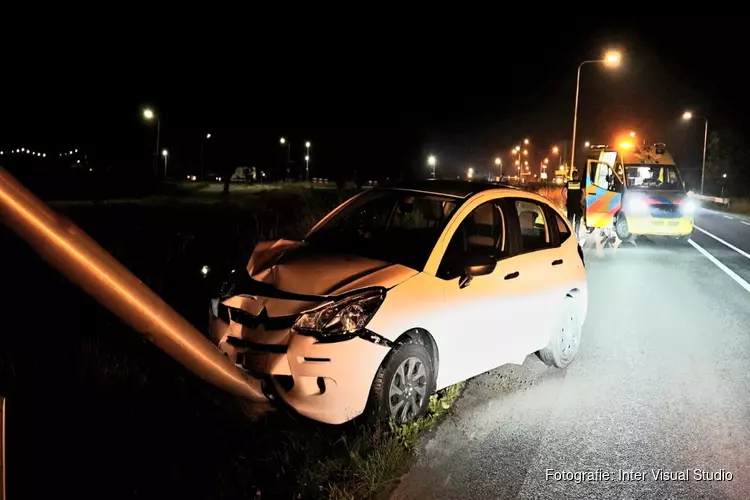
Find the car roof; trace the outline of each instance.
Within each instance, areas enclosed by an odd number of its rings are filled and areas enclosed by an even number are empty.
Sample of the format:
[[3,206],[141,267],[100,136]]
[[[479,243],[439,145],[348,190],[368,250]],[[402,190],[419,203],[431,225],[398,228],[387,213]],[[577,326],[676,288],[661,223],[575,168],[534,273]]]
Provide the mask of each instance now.
[[497,182],[433,179],[425,179],[427,180],[399,181],[379,184],[375,189],[377,190],[390,189],[398,189],[422,192],[439,195],[442,195],[465,199],[483,191],[494,189],[505,189],[519,191],[524,191],[518,188]]

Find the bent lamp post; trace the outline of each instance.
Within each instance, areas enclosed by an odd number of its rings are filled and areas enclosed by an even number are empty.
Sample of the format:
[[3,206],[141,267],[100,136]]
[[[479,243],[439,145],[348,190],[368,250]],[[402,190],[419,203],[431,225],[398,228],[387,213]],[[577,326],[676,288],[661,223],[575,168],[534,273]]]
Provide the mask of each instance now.
[[236,366],[186,320],[92,239],[73,223],[54,212],[4,169],[0,168],[0,220],[27,242],[43,259],[121,319],[191,371],[208,382],[232,394],[259,402],[267,400],[260,389],[260,381],[253,378]]

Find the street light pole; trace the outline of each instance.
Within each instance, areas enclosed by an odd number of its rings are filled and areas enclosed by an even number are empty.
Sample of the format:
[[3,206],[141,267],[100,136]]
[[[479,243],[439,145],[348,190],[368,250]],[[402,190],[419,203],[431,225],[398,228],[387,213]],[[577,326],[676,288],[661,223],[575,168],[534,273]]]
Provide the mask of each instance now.
[[155,176],[158,176],[158,160],[160,141],[160,117],[150,108],[143,108],[142,114],[145,119],[149,121],[156,120],[157,126],[156,147],[154,151],[153,158],[153,168]]
[[705,125],[704,130],[703,158],[702,156],[701,184],[701,195],[705,194],[704,193],[704,188],[705,166],[706,159],[707,143],[708,121],[704,116]]
[[704,130],[703,153],[702,158],[701,179],[700,194],[703,195],[704,193],[705,164],[706,159],[707,145],[708,119],[704,116],[695,116],[691,111],[685,111],[682,116],[683,120],[688,121],[695,117],[703,119],[705,123]]
[[204,179],[204,142],[209,139],[211,138],[211,134],[209,133],[207,134],[206,134],[205,138],[201,140],[200,162],[200,180],[203,181]]
[[160,120],[158,116],[157,117],[157,127],[156,148],[155,154],[156,168],[157,173],[158,171],[158,154],[160,146]]
[[571,149],[571,163],[570,168],[572,172],[575,167],[576,134],[577,130],[577,120],[579,101],[580,85],[581,71],[583,66],[587,64],[600,63],[615,66],[620,63],[620,53],[612,51],[608,53],[604,59],[583,61],[578,67],[577,72],[576,88],[575,99],[574,112],[573,129]]
[[165,164],[164,177],[165,181],[167,178],[167,174],[168,172],[167,168],[168,156],[168,152],[165,148],[162,152],[162,156],[163,154]]
[[306,182],[309,182],[309,163],[310,155],[309,151],[311,146],[310,140],[305,142],[306,152],[305,160],[306,164]]

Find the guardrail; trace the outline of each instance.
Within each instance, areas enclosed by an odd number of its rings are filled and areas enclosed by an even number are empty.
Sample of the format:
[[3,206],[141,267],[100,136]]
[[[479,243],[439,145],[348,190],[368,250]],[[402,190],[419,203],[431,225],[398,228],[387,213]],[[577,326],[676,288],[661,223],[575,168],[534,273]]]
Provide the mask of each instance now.
[[707,201],[728,206],[730,205],[730,198],[714,197],[701,195],[689,192],[688,195],[691,198],[702,201]]

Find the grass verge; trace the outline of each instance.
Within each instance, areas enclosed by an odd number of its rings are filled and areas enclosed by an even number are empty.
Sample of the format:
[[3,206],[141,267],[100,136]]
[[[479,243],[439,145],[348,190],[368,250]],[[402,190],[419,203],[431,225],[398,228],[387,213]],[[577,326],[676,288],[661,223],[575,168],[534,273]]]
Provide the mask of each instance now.
[[431,396],[429,401],[427,414],[419,420],[409,424],[400,425],[390,422],[387,429],[360,428],[354,437],[342,437],[337,444],[343,452],[336,457],[314,463],[306,471],[306,483],[324,497],[337,500],[386,498],[397,484],[399,478],[407,469],[420,435],[425,431],[434,428],[445,414],[453,405],[465,386],[463,382],[447,388]]

